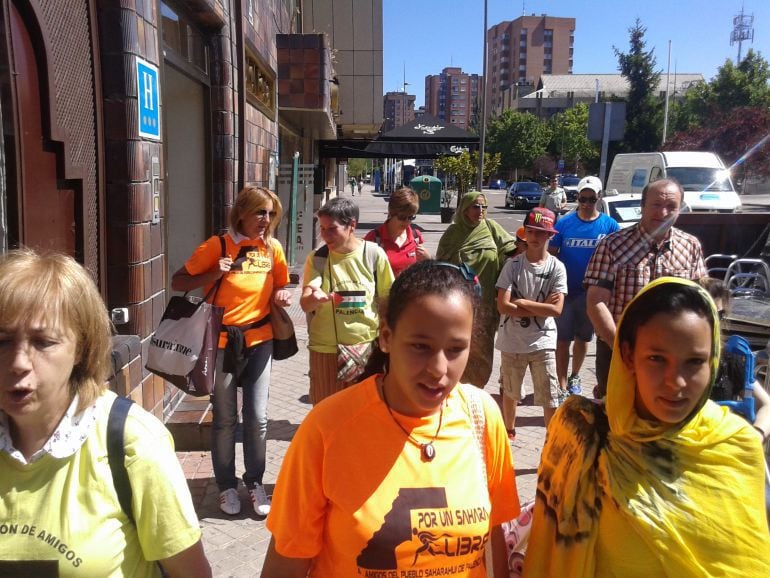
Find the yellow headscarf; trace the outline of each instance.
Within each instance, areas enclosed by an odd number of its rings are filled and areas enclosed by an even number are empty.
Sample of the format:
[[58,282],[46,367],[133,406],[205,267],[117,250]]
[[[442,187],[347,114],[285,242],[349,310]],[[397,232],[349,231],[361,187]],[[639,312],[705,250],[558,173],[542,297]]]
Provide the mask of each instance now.
[[712,320],[711,383],[715,380],[719,359],[719,325],[716,309],[707,292],[691,281],[673,278],[660,278],[647,285],[626,309],[618,325],[609,375],[606,406],[572,395],[551,420],[539,470],[535,514],[524,567],[524,577],[591,577],[604,575],[597,568],[596,549],[601,529],[600,519],[603,508],[615,507],[631,529],[634,539],[621,542],[614,536],[604,538],[632,561],[654,553],[669,577],[746,576],[765,576],[770,558],[770,536],[764,510],[764,460],[759,439],[748,423],[708,399],[709,387],[689,418],[674,426],[638,417],[634,405],[636,388],[634,378],[621,359],[619,333],[628,312],[642,295],[677,283],[693,288],[708,305]]

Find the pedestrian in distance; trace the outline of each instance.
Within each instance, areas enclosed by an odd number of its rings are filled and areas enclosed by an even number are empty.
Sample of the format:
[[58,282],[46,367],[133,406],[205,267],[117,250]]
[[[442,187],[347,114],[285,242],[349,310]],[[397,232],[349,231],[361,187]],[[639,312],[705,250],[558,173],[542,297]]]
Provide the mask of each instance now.
[[641,203],[641,219],[637,224],[610,235],[600,240],[589,262],[584,278],[587,312],[598,338],[596,346],[596,369],[597,385],[593,395],[598,399],[605,394],[617,323],[625,307],[638,292],[651,281],[664,275],[694,280],[706,275],[701,244],[697,238],[674,227],[683,199],[683,189],[675,179],[662,179],[650,183],[643,189]]
[[308,347],[310,355],[310,403],[315,404],[336,392],[358,382],[367,362],[380,324],[375,300],[387,296],[393,281],[393,273],[386,254],[377,244],[356,238],[355,231],[359,216],[359,207],[350,199],[337,197],[322,206],[317,213],[320,233],[325,245],[308,255],[304,267],[302,296],[300,302],[303,311],[309,314],[308,331]]
[[522,399],[522,387],[527,367],[532,375],[535,405],[543,406],[546,427],[559,403],[559,391],[555,360],[556,332],[555,318],[561,314],[567,286],[567,278],[564,264],[548,253],[548,241],[555,233],[554,224],[555,216],[550,210],[535,207],[524,220],[527,242],[526,252],[513,257],[506,262],[497,282],[497,305],[501,318],[495,347],[501,351],[501,374],[503,394],[503,416],[510,440],[515,440],[516,403]]
[[496,291],[495,284],[506,258],[515,252],[515,241],[503,227],[493,220],[487,218],[488,201],[484,195],[476,190],[463,195],[452,222],[440,239],[436,254],[437,259],[456,264],[466,264],[478,275],[482,289],[482,309],[481,313],[486,320],[481,322],[482,331],[477,334],[471,353],[471,358],[461,381],[484,388],[491,376],[495,333],[499,318],[496,307]]
[[332,396],[315,406],[300,425],[283,461],[274,492],[274,506],[266,524],[272,535],[262,572],[262,578],[329,578],[374,575],[424,575],[486,578],[485,549],[491,548],[495,578],[508,578],[506,547],[500,524],[515,517],[519,511],[512,458],[498,406],[488,393],[459,382],[469,357],[479,306],[479,286],[474,274],[466,267],[429,260],[408,267],[395,281],[383,309],[379,345],[367,369],[372,374],[363,381]]
[[351,192],[351,196],[355,196],[355,194],[357,186],[357,182],[355,178],[354,177],[350,177],[349,184],[350,184]]
[[388,214],[385,223],[367,233],[363,240],[374,242],[379,245],[386,253],[394,275],[398,276],[404,269],[418,261],[430,259],[430,254],[424,245],[424,240],[420,231],[412,226],[417,216],[419,208],[419,197],[415,191],[408,187],[400,187],[390,197],[388,205]]
[[566,208],[567,202],[567,198],[566,193],[563,188],[559,187],[558,182],[558,177],[554,175],[550,177],[548,187],[545,188],[540,199],[539,206],[551,210],[557,217]]
[[628,305],[618,323],[605,403],[571,395],[557,412],[549,428],[538,471],[537,496],[524,566],[524,578],[549,576],[596,577],[622,576],[631,578],[729,575],[747,577],[766,576],[770,550],[770,535],[764,507],[764,458],[758,434],[745,420],[708,399],[720,358],[719,320],[716,307],[706,291],[692,281],[665,276],[646,285]]
[[364,184],[363,180],[359,180],[358,185],[358,191],[359,195],[361,195]]
[[[593,327],[586,311],[586,292],[583,286],[583,279],[590,259],[599,241],[620,229],[618,223],[609,216],[598,211],[597,204],[602,192],[602,183],[596,176],[586,176],[578,184],[577,210],[558,220],[555,226],[557,232],[549,243],[549,251],[558,257],[565,266],[567,274],[568,292],[561,315],[556,320],[557,332],[556,365],[561,396],[582,393],[580,372],[587,353],[587,348],[594,335]],[[572,371],[568,375],[570,356],[570,345],[572,345]]]
[[[108,390],[107,378],[112,374],[111,345],[112,326],[109,315],[90,273],[70,257],[59,254],[40,255],[28,249],[10,251],[0,259],[0,497],[0,576],[57,576],[68,578],[87,576],[159,578],[210,578],[211,570],[203,549],[199,524],[185,476],[176,456],[171,435],[156,417]],[[122,427],[112,411],[122,409]]]
[[235,470],[235,449],[238,415],[237,388],[242,390],[243,446],[245,471],[243,479],[255,512],[258,516],[266,516],[271,506],[263,484],[266,455],[268,401],[273,348],[273,333],[269,318],[271,303],[281,307],[289,307],[292,294],[285,288],[289,281],[288,267],[282,246],[273,236],[282,215],[282,206],[276,194],[264,188],[248,186],[239,192],[229,216],[230,226],[226,234],[211,237],[199,246],[185,264],[172,276],[172,288],[177,291],[189,291],[202,287],[207,293],[221,279],[220,285],[209,298],[215,305],[224,306],[223,328],[220,335],[213,396],[212,459],[216,481],[220,492],[219,505],[224,514],[235,515],[240,513],[241,507]]

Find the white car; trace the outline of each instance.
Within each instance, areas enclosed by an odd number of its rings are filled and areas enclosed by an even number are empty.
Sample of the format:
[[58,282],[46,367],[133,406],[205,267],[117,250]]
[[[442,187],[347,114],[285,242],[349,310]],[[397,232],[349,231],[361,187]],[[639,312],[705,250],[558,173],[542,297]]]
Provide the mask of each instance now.
[[[619,194],[614,191],[608,191],[597,201],[597,210],[608,215],[618,222],[621,228],[626,228],[631,226],[638,222],[641,218],[641,193],[629,193]],[[679,213],[692,212],[691,208],[687,203],[683,203]],[[575,212],[576,208],[572,208],[567,214]]]

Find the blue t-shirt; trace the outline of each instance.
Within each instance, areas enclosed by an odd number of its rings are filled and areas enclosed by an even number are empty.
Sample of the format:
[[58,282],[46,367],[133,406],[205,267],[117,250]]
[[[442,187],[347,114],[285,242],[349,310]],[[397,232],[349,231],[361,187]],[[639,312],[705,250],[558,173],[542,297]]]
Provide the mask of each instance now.
[[599,241],[606,236],[620,229],[619,225],[614,219],[603,213],[596,219],[592,221],[583,221],[576,212],[559,219],[555,226],[557,233],[550,241],[550,247],[559,249],[558,257],[564,264],[567,272],[568,294],[572,297],[584,293],[583,280],[590,259]]

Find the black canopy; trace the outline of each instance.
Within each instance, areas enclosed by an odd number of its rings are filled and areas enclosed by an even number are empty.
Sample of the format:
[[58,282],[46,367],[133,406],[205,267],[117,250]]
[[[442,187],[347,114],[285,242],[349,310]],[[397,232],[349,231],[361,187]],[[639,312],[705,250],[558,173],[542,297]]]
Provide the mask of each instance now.
[[380,135],[366,146],[365,151],[371,155],[390,158],[434,158],[446,154],[458,154],[464,150],[476,150],[479,142],[479,137],[429,115],[425,115],[421,118]]

